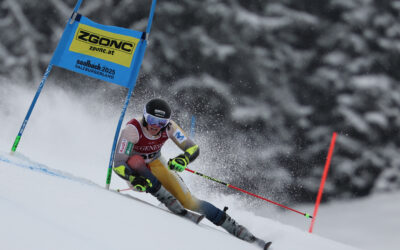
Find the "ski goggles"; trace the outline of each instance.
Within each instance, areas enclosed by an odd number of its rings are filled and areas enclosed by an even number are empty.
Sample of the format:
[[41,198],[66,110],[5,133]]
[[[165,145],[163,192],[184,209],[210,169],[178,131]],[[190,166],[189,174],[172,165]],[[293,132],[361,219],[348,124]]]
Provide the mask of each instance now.
[[148,112],[144,112],[144,116],[145,120],[148,124],[152,126],[156,126],[160,128],[162,128],[166,126],[169,123],[170,119],[157,117],[147,113]]

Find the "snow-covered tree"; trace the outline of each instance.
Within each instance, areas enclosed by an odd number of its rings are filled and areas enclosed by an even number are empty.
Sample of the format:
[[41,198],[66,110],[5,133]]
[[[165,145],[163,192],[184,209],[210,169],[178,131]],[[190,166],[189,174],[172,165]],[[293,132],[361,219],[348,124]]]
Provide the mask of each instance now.
[[[313,200],[317,191],[332,132],[337,131],[339,135],[326,190],[327,197],[340,196],[366,195],[374,189],[391,189],[400,187],[398,150],[400,141],[396,136],[400,125],[399,107],[400,103],[399,85],[400,37],[399,19],[400,5],[398,1],[358,0],[267,0],[248,1],[244,0],[162,0],[158,4],[149,43],[134,96],[162,95],[181,109],[175,111],[179,121],[185,124],[192,113],[197,116],[197,132],[209,141],[200,158],[209,172],[262,194],[284,195],[291,199]],[[48,62],[76,1],[3,0],[0,4],[0,74],[5,77],[23,79],[32,85],[37,83]],[[140,30],[145,30],[150,1],[116,0],[84,1],[80,12],[97,22]],[[83,81],[71,81],[72,88]],[[112,96],[120,96],[120,92],[112,90]],[[66,72],[70,78],[79,77]]]

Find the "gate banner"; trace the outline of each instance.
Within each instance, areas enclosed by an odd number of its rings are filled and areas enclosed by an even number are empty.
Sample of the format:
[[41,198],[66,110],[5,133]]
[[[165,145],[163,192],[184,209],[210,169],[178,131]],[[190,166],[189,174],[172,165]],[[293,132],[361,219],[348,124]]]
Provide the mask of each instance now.
[[68,24],[59,43],[51,62],[51,64],[79,73],[95,78],[120,85],[128,88],[134,83],[131,78],[136,67],[140,67],[141,62],[136,63],[135,59],[139,54],[137,51],[141,50],[141,46],[145,47],[142,38],[145,38],[145,33],[114,26],[109,26],[96,23],[83,16],[78,14],[72,24]]

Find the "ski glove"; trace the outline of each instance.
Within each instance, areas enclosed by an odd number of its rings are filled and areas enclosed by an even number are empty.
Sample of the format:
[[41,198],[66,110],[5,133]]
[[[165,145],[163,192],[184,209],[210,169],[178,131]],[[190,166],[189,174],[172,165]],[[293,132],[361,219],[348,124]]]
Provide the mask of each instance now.
[[153,186],[151,181],[148,179],[133,172],[131,168],[125,163],[124,163],[122,164],[121,164],[117,167],[113,167],[113,169],[118,175],[124,179],[129,181],[136,190],[142,192],[146,192],[148,188],[150,188]]
[[189,162],[189,161],[188,157],[183,154],[180,155],[168,161],[168,165],[169,169],[174,170],[178,172],[181,172],[185,170]]
[[146,192],[148,188],[151,188],[152,186],[152,184],[150,180],[144,177],[140,176],[135,176],[131,175],[130,177],[129,175],[129,180],[132,185],[137,191],[142,192]]

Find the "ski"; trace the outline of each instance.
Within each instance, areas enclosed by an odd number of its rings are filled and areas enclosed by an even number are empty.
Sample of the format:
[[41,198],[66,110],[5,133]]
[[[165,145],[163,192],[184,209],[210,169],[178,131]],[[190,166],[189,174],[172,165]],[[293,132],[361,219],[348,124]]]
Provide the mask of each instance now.
[[[189,210],[186,210],[186,213],[182,215],[176,214],[174,215],[177,215],[189,220],[195,223],[195,224],[199,224],[204,218],[205,216],[193,212]],[[172,212],[167,209],[164,205],[162,206],[157,206],[152,204],[148,202],[135,197],[129,194],[124,194],[119,192],[119,190],[111,190],[115,193],[128,198],[133,199],[135,200],[146,204],[157,208],[170,213],[173,214]]]
[[[148,202],[135,197],[129,194],[123,194],[118,191],[120,190],[111,190],[118,194],[123,196],[146,204],[157,208],[170,213],[184,218],[196,224],[199,224],[205,217],[205,216],[186,209],[184,210],[187,211],[182,214],[176,214],[166,209],[166,207],[161,202],[161,204],[157,206],[152,204]],[[262,249],[265,250],[269,250],[269,248],[272,243],[273,242],[267,242],[263,240],[253,236],[254,238],[248,242],[258,246]],[[224,208],[224,212],[228,209]]]

